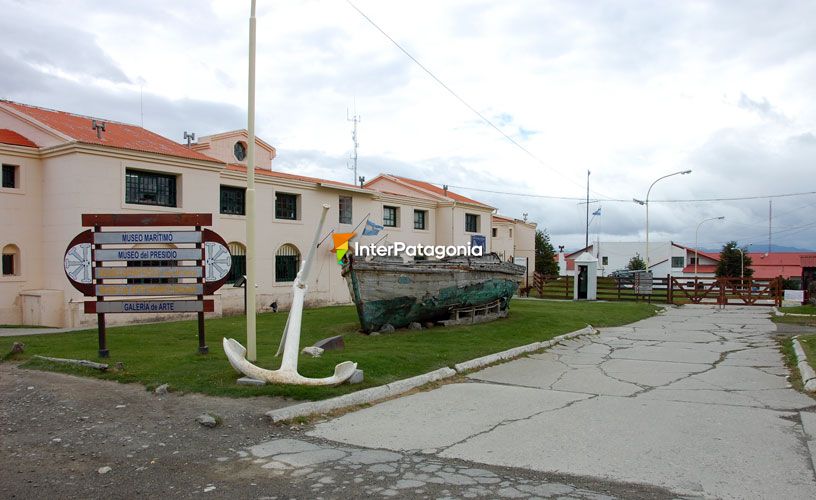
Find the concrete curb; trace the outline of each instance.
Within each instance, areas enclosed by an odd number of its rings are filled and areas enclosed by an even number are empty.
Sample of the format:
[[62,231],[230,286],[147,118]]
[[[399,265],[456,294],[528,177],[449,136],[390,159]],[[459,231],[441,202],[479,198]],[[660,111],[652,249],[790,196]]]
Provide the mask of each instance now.
[[449,378],[459,373],[491,364],[501,360],[511,359],[526,353],[549,347],[563,341],[582,335],[598,333],[590,324],[585,328],[555,337],[549,341],[537,342],[479,358],[455,365],[455,370],[447,367],[406,379],[321,401],[309,402],[270,411],[265,414],[274,423],[327,412],[352,406],[370,403],[396,396],[428,383]]
[[578,336],[596,333],[599,332],[590,325],[585,328],[555,337],[551,340],[540,342],[536,342],[478,358],[454,365],[455,372],[460,373],[480,368],[495,363],[499,361],[511,359],[527,353],[536,351],[550,347],[564,340],[567,340]]
[[270,411],[265,414],[274,422],[278,422],[298,417],[312,415],[357,405],[369,403],[398,395],[425,384],[454,376],[456,372],[450,368],[447,367],[413,377],[397,381],[381,386],[371,388],[325,400],[305,403]]
[[797,360],[797,366],[806,391],[816,391],[816,373],[813,368],[809,365],[806,355],[799,341],[798,335],[792,341]]

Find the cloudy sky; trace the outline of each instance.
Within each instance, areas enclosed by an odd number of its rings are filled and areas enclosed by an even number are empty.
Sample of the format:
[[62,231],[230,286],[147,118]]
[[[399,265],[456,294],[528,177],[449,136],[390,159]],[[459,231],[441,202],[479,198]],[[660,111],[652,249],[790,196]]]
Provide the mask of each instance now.
[[[613,1],[351,0],[356,6],[457,95],[519,145],[515,145],[448,92],[344,0],[258,0],[257,134],[279,149],[274,168],[350,182],[351,127],[346,111],[359,113],[359,173],[369,178],[385,171],[438,183],[498,207],[503,214],[519,217],[524,213],[551,233],[554,243],[573,248],[583,245],[585,211],[575,198],[585,197],[586,172],[591,169],[591,210],[602,209],[591,225],[591,238],[618,242],[645,237],[645,208],[627,200],[644,198],[651,182],[664,174],[691,168],[693,173],[660,181],[651,192],[650,238],[693,244],[699,221],[723,215],[727,220],[705,223],[700,230],[700,246],[717,247],[731,239],[763,249],[768,245],[768,199],[671,203],[665,201],[749,197],[816,191],[816,102],[813,85],[816,80],[816,3],[809,1]],[[0,98],[139,124],[179,141],[185,129],[202,135],[246,127],[246,80],[249,1],[127,0],[109,2],[0,0]],[[772,243],[816,249],[816,194],[773,198]]]

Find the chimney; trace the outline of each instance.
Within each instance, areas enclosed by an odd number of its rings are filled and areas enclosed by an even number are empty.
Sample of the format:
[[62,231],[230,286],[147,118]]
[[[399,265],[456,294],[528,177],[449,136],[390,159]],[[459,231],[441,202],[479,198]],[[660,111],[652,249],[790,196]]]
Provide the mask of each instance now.
[[106,129],[106,123],[101,121],[97,121],[96,119],[92,120],[92,129],[96,131],[98,139],[102,140],[102,134]]

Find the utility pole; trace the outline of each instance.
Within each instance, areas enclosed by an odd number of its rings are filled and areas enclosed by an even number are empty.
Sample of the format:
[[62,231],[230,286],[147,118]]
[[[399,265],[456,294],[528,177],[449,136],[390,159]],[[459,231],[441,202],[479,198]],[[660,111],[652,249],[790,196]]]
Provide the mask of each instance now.
[[357,124],[361,121],[359,115],[356,114],[356,101],[355,99],[354,111],[354,115],[351,117],[348,116],[348,109],[347,112],[347,121],[353,122],[352,138],[354,147],[349,159],[351,163],[346,166],[353,171],[353,183],[357,181],[358,177],[357,173],[358,159],[358,150],[359,144],[357,134]]
[[768,252],[770,255],[772,244],[772,200],[769,200],[769,218],[768,241]]
[[590,191],[589,186],[590,170],[587,170],[587,183],[586,206],[586,223],[585,246],[585,250],[588,246],[589,236],[589,193]]

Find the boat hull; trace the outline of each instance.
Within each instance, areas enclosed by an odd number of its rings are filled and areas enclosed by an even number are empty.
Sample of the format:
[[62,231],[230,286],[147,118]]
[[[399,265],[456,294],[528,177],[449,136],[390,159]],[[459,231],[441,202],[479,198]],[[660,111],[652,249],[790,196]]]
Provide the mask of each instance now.
[[510,299],[517,290],[521,279],[521,273],[512,267],[508,273],[506,265],[501,271],[462,265],[456,266],[411,265],[405,264],[376,265],[364,262],[357,263],[349,261],[344,271],[351,295],[355,303],[363,332],[367,333],[381,329],[387,323],[396,328],[404,327],[413,322],[432,322],[447,319],[453,309],[477,306],[499,301],[501,311],[508,308]]

